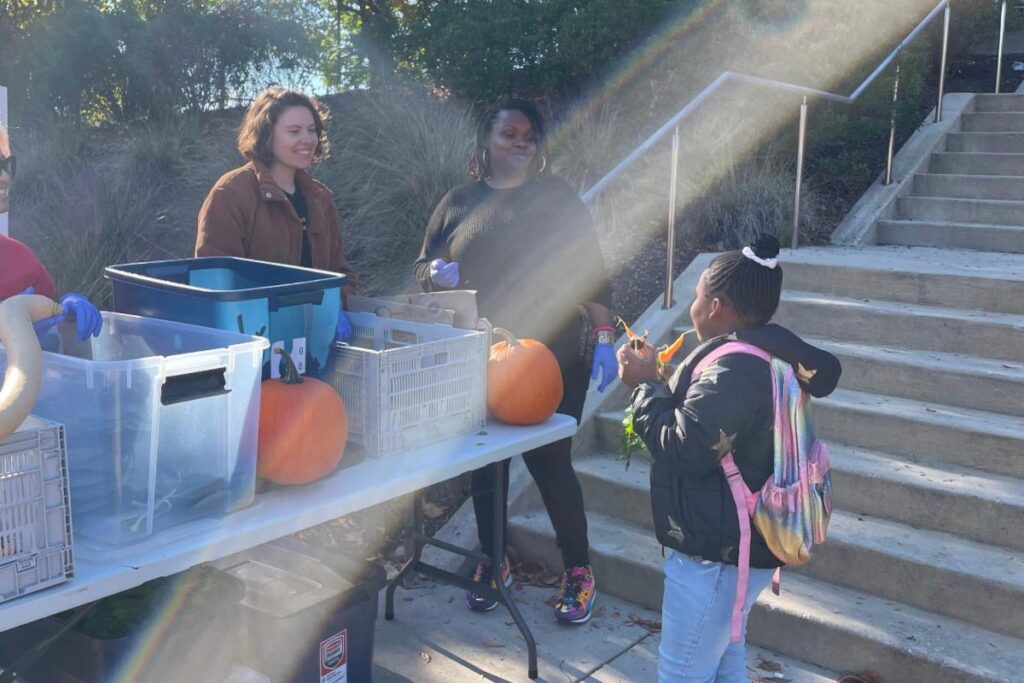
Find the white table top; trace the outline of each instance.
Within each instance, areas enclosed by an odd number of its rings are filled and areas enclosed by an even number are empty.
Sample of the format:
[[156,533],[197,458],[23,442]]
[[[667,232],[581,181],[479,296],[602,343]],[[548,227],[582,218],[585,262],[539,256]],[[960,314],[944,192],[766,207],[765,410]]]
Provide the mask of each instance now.
[[212,561],[447,480],[486,465],[575,434],[576,420],[558,413],[541,425],[520,428],[490,422],[482,432],[430,445],[380,460],[367,460],[348,469],[339,470],[326,478],[304,486],[283,487],[258,495],[252,506],[224,517],[198,519],[160,531],[146,541],[101,554],[90,553],[88,548],[75,546],[75,576],[63,584],[0,604],[0,632],[134,587],[152,579],[177,573],[204,562]]

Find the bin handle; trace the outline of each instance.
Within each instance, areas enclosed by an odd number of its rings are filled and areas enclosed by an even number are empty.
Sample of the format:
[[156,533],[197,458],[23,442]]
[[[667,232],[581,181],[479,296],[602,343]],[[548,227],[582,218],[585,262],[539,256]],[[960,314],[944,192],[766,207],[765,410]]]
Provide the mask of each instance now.
[[318,305],[323,302],[324,294],[323,289],[310,292],[304,292],[293,294],[286,294],[269,297],[269,307],[271,311],[277,311],[283,308],[304,304],[314,304]]
[[161,405],[169,405],[230,393],[231,390],[226,387],[226,367],[220,367],[213,369],[203,370],[190,373],[166,377],[161,389]]

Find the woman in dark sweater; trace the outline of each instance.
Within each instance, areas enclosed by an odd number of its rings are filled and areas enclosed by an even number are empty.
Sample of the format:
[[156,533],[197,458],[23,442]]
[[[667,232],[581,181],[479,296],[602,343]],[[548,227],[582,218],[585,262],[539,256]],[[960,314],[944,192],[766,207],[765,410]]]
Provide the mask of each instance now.
[[[522,100],[510,100],[487,111],[479,124],[469,173],[475,182],[454,188],[439,203],[430,220],[414,272],[424,292],[456,288],[477,290],[479,315],[521,337],[537,339],[547,345],[559,360],[565,395],[557,411],[580,419],[589,382],[601,375],[601,392],[618,373],[612,345],[613,333],[609,311],[611,289],[592,220],[585,206],[566,181],[550,176],[544,149],[544,121],[534,106]],[[554,617],[562,622],[583,623],[590,619],[596,592],[590,561],[582,490],[571,463],[571,438],[524,453],[524,460],[539,489],[554,528],[565,566]],[[493,560],[503,551],[492,546],[494,484],[487,468],[473,472],[474,505],[482,551],[492,561],[479,563],[473,576],[477,582],[494,584]],[[580,344],[584,324],[591,327],[594,338],[592,365],[585,362]],[[470,609],[491,610],[496,602],[471,592],[466,596]],[[511,583],[507,560],[500,563],[501,581]]]

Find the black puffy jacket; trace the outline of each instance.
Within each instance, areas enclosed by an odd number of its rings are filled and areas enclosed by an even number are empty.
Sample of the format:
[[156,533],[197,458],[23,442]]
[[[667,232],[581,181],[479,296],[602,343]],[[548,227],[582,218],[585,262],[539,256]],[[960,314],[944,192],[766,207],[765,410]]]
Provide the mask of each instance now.
[[[773,417],[770,366],[761,359],[747,354],[727,354],[689,383],[692,368],[708,353],[727,341],[745,341],[797,367],[803,386],[813,397],[825,397],[835,389],[841,372],[840,362],[832,354],[807,344],[782,326],[772,324],[711,339],[694,350],[676,371],[668,383],[642,383],[633,392],[634,428],[653,456],[651,472],[651,506],[657,537],[661,544],[691,556],[729,564],[737,564],[740,532],[736,509],[720,461],[731,445],[733,457],[748,488],[758,491],[772,473],[774,456]],[[752,568],[775,568],[782,564],[770,551],[759,533],[752,526],[750,559]]]

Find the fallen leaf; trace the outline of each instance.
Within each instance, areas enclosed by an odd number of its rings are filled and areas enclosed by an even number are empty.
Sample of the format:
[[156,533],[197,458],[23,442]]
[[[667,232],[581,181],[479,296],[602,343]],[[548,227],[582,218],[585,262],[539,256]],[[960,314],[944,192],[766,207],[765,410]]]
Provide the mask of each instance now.
[[768,659],[759,653],[757,656],[756,667],[761,670],[777,672],[784,670],[782,664]]
[[635,614],[630,614],[628,618],[627,623],[631,625],[635,625],[645,629],[650,633],[660,633],[662,628],[661,621],[650,619],[644,619]]

